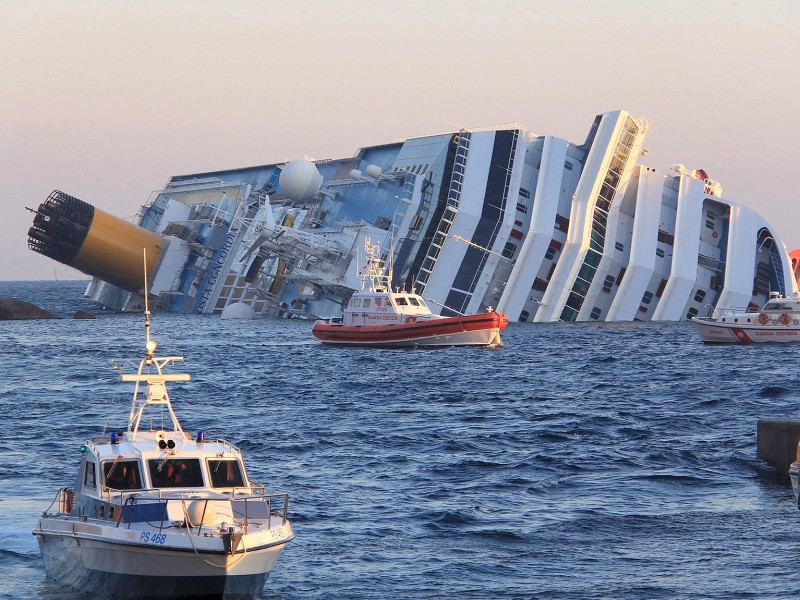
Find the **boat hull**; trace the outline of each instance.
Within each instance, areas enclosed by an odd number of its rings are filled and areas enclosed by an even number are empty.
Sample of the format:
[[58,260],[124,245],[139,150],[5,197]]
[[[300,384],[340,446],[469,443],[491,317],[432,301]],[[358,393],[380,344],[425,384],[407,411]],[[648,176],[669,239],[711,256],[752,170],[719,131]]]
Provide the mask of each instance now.
[[[109,598],[144,598],[253,599],[260,598],[268,576],[288,540],[269,546],[227,554],[223,551],[202,551],[191,546],[167,548],[132,542],[124,530],[105,537],[91,530],[91,525],[73,523],[69,531],[63,531],[63,522],[56,528],[49,528],[42,522],[35,532],[47,577],[63,586]],[[141,536],[142,532],[130,531],[135,536]]]
[[459,317],[451,317],[421,320],[399,324],[379,325],[349,326],[324,322],[315,322],[311,333],[324,344],[400,347],[449,346],[484,346],[500,344],[500,332],[508,325],[508,318],[501,313],[493,312]]
[[722,322],[714,319],[695,317],[692,320],[699,335],[704,343],[714,344],[729,343],[779,343],[800,342],[800,326],[792,324],[786,325],[777,325],[770,323],[763,325],[757,322],[743,323]]

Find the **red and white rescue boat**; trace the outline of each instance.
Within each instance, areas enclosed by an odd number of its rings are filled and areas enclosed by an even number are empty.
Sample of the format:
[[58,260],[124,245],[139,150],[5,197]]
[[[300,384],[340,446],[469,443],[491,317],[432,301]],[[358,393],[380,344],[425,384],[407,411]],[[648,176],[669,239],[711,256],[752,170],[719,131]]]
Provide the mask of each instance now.
[[784,297],[774,293],[760,311],[729,307],[715,309],[709,317],[693,317],[692,320],[703,342],[708,343],[733,343],[800,342],[800,297]]
[[313,324],[312,334],[322,342],[328,344],[401,347],[434,346],[501,346],[500,333],[508,324],[508,318],[503,314],[495,311],[463,316],[444,316],[433,314],[423,298],[417,293],[391,290],[391,273],[387,274],[378,255],[379,245],[372,245],[367,238],[365,244],[367,256],[366,273],[360,277],[362,281],[362,290],[353,294],[340,319],[319,320]]

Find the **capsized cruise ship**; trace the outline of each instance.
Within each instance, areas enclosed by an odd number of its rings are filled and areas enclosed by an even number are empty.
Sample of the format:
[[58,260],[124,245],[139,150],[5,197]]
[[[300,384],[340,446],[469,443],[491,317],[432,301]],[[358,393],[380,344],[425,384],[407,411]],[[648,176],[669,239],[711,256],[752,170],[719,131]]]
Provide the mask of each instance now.
[[785,246],[771,224],[747,206],[722,198],[722,186],[701,169],[675,165],[663,171],[643,163],[650,121],[622,110],[598,114],[582,143],[533,133],[520,124],[453,131],[361,148],[350,158],[295,161],[206,173],[175,176],[146,202],[132,225],[57,190],[39,206],[29,233],[29,248],[93,276],[85,295],[102,306],[121,311],[141,310],[144,274],[148,275],[155,309],[180,313],[223,314],[226,308],[246,305],[253,315],[320,318],[338,317],[359,283],[365,236],[379,243],[394,275],[392,286],[418,292],[442,315],[470,314],[493,309],[505,313],[512,322],[678,320],[706,313],[714,306],[762,306],[772,292],[791,294],[798,288]]

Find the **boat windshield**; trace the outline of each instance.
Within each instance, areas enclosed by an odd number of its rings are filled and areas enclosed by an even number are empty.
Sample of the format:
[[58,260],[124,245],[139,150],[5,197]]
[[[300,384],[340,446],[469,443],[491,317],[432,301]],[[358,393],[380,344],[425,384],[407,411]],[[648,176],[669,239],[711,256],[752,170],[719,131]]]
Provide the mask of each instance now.
[[157,459],[152,459],[148,461],[148,470],[153,486],[157,488],[192,487],[203,487],[202,472],[199,459],[168,459],[164,461]]
[[103,469],[104,485],[109,488],[120,490],[127,490],[142,489],[140,470],[138,461],[134,460],[119,460],[115,461],[107,461],[103,463]]
[[216,459],[208,461],[211,483],[212,487],[218,488],[221,487],[244,487],[244,481],[239,462],[235,460],[219,460]]

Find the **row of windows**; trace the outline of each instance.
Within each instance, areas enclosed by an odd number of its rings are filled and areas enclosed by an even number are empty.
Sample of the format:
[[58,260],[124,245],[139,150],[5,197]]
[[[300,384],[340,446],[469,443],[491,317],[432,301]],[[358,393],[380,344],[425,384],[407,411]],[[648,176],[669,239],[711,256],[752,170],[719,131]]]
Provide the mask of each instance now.
[[[200,459],[193,458],[189,459],[151,459],[147,461],[148,471],[153,488],[188,487],[204,487],[202,468]],[[144,488],[139,461],[135,460],[117,460],[102,462],[103,487],[119,490],[135,490]],[[236,487],[244,487],[244,478],[238,461],[229,459],[208,459],[207,463],[211,486],[215,488]],[[95,462],[86,462],[84,480],[85,487],[96,488]]]
[[[642,304],[649,305],[652,301],[654,294],[647,290],[643,295],[642,300]],[[590,314],[590,318],[594,320],[598,320],[602,312],[601,307],[594,307]],[[698,302],[702,302],[706,296],[705,290],[699,289],[694,296],[694,300]],[[614,278],[611,276],[607,276],[604,283],[605,287],[609,288],[613,284]],[[687,315],[687,319],[697,315],[698,313],[697,309],[691,308]],[[644,307],[639,310],[645,311]]]
[[[351,307],[359,307],[368,308],[372,306],[377,307],[387,307],[391,306],[391,301],[389,297],[383,298],[378,297],[376,298],[352,298],[350,304]],[[424,306],[424,303],[414,296],[395,296],[394,300],[397,306],[405,306],[409,305],[416,306]]]

